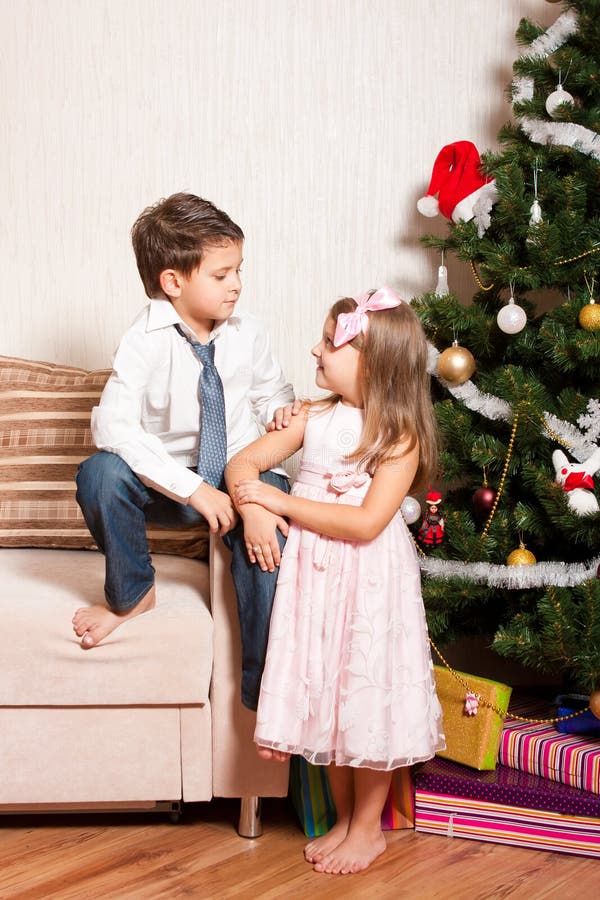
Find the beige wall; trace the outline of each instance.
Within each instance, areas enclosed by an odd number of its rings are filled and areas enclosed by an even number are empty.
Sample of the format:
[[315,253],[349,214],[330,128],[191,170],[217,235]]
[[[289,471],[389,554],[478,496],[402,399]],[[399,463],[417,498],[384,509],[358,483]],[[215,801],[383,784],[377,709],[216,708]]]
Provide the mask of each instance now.
[[[415,202],[427,187],[434,157],[444,143],[469,138],[482,148],[494,145],[498,128],[511,112],[504,94],[518,50],[513,35],[522,14],[550,25],[561,8],[542,0],[221,0],[0,0],[2,48],[0,55],[0,246],[2,273],[0,352],[97,367],[108,364],[120,335],[145,301],[129,245],[129,226],[143,206],[178,189],[195,191],[223,206],[247,232],[243,304],[269,322],[276,350],[301,393],[310,390],[313,370],[307,352],[320,330],[324,313],[335,297],[389,282],[409,297],[433,286],[439,260],[419,245],[417,236],[433,226],[415,211]],[[451,266],[451,285],[469,297],[474,287],[463,266]]]

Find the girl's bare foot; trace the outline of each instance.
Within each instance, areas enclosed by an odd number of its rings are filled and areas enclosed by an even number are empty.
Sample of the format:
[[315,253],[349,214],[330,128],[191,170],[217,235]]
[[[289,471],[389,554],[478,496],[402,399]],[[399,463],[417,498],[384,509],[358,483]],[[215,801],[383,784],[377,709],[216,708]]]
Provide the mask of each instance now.
[[352,827],[345,839],[326,856],[321,858],[313,867],[315,871],[330,874],[347,874],[359,872],[367,869],[374,860],[385,851],[386,847],[385,837],[381,831],[376,834]]
[[258,754],[262,759],[270,761],[283,762],[289,759],[290,753],[273,748],[257,745],[257,750]]
[[122,623],[154,608],[156,603],[154,585],[139,602],[135,607],[125,613],[117,614],[106,606],[96,605],[81,608],[76,611],[72,619],[73,629],[81,639],[81,646],[86,649],[96,646]]
[[343,842],[348,833],[349,822],[347,821],[337,821],[326,834],[315,839],[308,843],[304,849],[304,854],[306,861],[313,864],[321,861],[335,850],[336,847]]

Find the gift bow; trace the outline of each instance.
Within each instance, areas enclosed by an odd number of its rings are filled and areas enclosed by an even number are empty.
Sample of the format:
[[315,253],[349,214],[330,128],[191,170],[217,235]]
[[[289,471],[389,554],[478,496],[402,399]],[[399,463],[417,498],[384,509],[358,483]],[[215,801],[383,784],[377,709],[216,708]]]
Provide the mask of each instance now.
[[393,308],[398,306],[403,302],[394,291],[385,286],[375,292],[365,294],[355,299],[357,305],[355,310],[350,313],[340,313],[338,317],[333,342],[336,348],[350,341],[362,332],[366,334],[368,327],[368,321],[367,312]]
[[364,472],[360,473],[353,471],[342,471],[333,474],[330,480],[330,484],[334,491],[338,493],[344,493],[353,487],[360,487],[366,483],[370,476]]
[[479,700],[478,696],[474,693],[469,691],[466,693],[464,710],[467,715],[476,715],[478,711],[479,704]]
[[588,474],[581,472],[572,472],[566,478],[562,486],[564,491],[568,492],[575,489],[587,489],[594,490],[594,482],[592,477]]

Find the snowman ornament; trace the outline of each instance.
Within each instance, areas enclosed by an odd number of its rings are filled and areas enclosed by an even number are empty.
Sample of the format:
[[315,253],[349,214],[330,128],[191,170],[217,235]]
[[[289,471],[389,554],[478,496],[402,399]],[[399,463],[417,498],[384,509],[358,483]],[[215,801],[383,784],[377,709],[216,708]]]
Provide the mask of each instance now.
[[552,459],[555,471],[555,479],[567,494],[568,505],[579,516],[591,515],[598,512],[600,508],[596,497],[593,492],[594,488],[594,482],[592,477],[600,468],[600,446],[591,455],[584,463],[578,464],[570,462],[564,452],[558,448],[552,455]]

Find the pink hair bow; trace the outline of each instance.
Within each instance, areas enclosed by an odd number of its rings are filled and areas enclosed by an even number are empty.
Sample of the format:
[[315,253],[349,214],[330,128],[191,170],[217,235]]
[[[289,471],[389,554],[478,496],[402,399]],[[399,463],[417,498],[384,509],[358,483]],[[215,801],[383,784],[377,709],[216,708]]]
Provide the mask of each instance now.
[[340,313],[338,317],[333,342],[336,348],[350,341],[361,333],[366,334],[368,327],[368,321],[367,312],[393,308],[398,306],[403,302],[390,287],[385,286],[371,294],[367,293],[355,299],[357,306],[352,313]]

